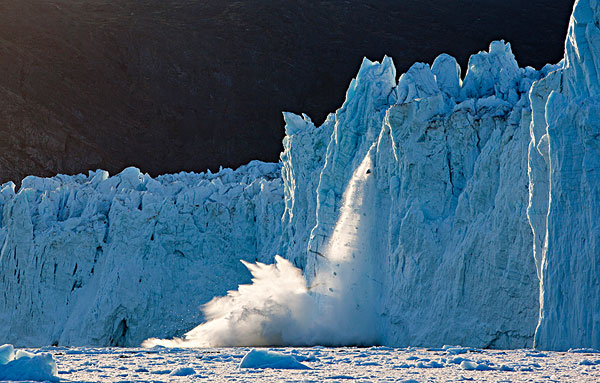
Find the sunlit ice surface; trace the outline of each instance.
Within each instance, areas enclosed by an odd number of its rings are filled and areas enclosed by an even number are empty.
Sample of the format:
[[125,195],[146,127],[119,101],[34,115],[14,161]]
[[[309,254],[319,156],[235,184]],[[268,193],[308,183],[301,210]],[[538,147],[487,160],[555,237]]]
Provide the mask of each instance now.
[[600,380],[600,354],[591,350],[574,350],[570,352],[539,352],[532,350],[484,350],[453,346],[446,346],[438,349],[373,347],[367,348],[348,347],[336,348],[315,347],[303,348],[275,348],[265,349],[293,356],[311,369],[298,370],[239,368],[240,361],[252,348],[167,348],[157,347],[149,349],[137,348],[79,348],[51,347],[29,351],[51,353],[56,361],[61,381],[80,382],[222,382],[229,381],[252,382],[321,382],[375,381],[382,382],[402,381],[419,382],[451,382],[464,381],[487,382],[596,382]]

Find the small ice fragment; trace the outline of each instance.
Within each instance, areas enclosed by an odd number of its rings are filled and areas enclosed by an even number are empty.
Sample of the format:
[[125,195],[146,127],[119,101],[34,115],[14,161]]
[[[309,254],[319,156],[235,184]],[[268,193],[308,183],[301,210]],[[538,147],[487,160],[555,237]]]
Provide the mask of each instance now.
[[466,347],[462,347],[458,346],[450,347],[444,346],[446,352],[451,355],[456,355],[466,353],[472,350],[471,349],[471,348]]
[[10,344],[5,344],[1,346],[0,347],[0,365],[4,365],[14,359],[14,347]]
[[417,363],[416,367],[419,368],[443,368],[444,366],[444,365],[438,362],[434,361],[429,361],[431,362],[421,362]]
[[174,370],[169,374],[172,376],[187,376],[195,374],[195,370],[193,368],[185,367],[181,367],[183,368],[178,368]]
[[309,367],[297,361],[294,356],[271,351],[251,349],[244,357],[240,363],[239,368],[263,368],[286,369],[310,369]]
[[52,355],[48,354],[34,354],[20,350],[15,353],[9,352],[15,349],[10,345],[5,345],[1,347],[3,359],[9,359],[8,363],[0,364],[0,380],[5,380],[22,381],[26,380],[31,381],[44,381],[59,382],[57,367]]
[[459,365],[465,370],[470,370],[485,371],[496,370],[496,368],[490,366],[486,363],[479,363],[471,361],[464,361]]
[[530,353],[526,353],[525,356],[528,357],[534,357],[538,358],[543,357],[548,357],[548,355],[544,353],[540,352],[532,352]]
[[499,371],[511,372],[516,370],[515,369],[509,366],[505,365],[501,365],[499,369]]
[[460,364],[464,361],[470,361],[470,360],[460,357],[456,357],[452,359],[447,363],[454,364]]
[[476,362],[470,361],[465,361],[467,360],[460,362],[460,367],[465,370],[474,370],[477,368],[478,364]]

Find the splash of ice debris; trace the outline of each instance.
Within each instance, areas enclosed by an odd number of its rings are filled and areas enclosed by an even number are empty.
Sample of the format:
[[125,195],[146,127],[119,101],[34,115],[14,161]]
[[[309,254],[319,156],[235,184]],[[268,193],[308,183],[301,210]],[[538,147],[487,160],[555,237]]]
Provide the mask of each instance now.
[[318,274],[310,288],[301,270],[280,256],[275,256],[275,264],[251,263],[242,261],[252,274],[252,284],[239,286],[238,290],[228,292],[227,296],[215,298],[202,307],[207,321],[185,334],[183,338],[167,339],[148,339],[142,345],[146,347],[159,346],[174,347],[218,347],[241,346],[373,344],[378,342],[375,310],[373,306],[371,267],[368,261],[370,255],[369,238],[375,212],[370,200],[373,195],[371,150],[355,172],[344,195],[340,218],[329,243],[327,254],[321,260]]
[[151,347],[155,345],[185,347],[236,346],[248,345],[263,346],[288,343],[293,344],[300,343],[302,339],[311,335],[303,323],[311,323],[310,307],[314,307],[315,303],[312,296],[308,294],[306,282],[301,272],[288,261],[277,255],[274,264],[269,265],[261,263],[252,264],[242,261],[253,275],[252,284],[239,286],[238,291],[229,291],[227,296],[215,298],[204,306],[203,310],[207,321],[186,334],[183,339],[164,340],[150,339],[144,342],[143,346]]
[[[376,223],[377,215],[376,200],[377,192],[375,188],[374,169],[372,157],[375,151],[373,146],[356,169],[344,193],[340,215],[326,249],[326,257],[318,257],[316,266],[317,274],[313,283],[317,299],[327,299],[338,300],[333,306],[334,317],[349,318],[350,323],[343,328],[344,333],[353,338],[347,343],[377,343],[377,320],[378,316],[376,304],[377,298],[374,287],[379,284],[374,272],[374,266],[377,262],[376,239]],[[340,319],[332,319],[339,323]]]

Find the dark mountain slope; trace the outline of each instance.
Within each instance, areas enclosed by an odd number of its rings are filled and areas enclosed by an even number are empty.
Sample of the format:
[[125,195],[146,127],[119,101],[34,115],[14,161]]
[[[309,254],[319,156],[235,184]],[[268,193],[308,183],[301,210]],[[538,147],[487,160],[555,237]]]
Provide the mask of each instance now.
[[385,53],[393,57],[400,74],[416,61],[430,62],[442,51],[454,55],[464,67],[470,54],[486,48],[491,40],[502,38],[511,42],[519,64],[537,66],[560,60],[572,1],[402,0],[391,1],[207,0],[1,0],[0,11],[0,180],[19,180],[27,174],[48,176],[59,172],[71,174],[101,167],[114,173],[131,164],[153,174],[230,166],[235,167],[252,159],[278,160],[283,133],[282,110],[306,112],[318,122],[342,103],[349,80],[355,75],[363,56],[379,60]]

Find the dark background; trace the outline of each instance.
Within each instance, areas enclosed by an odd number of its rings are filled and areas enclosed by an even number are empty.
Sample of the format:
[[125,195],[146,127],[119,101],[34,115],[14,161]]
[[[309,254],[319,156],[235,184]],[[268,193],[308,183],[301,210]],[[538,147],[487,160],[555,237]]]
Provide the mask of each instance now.
[[473,0],[320,1],[284,0],[0,0],[0,181],[12,180],[19,182],[24,175],[50,176],[59,173],[77,173],[100,167],[114,173],[132,164],[153,175],[167,172],[217,170],[219,166],[236,167],[253,159],[278,161],[284,129],[280,111],[306,112],[317,123],[341,105],[351,78],[356,74],[363,56],[379,61],[384,54],[392,56],[400,75],[415,61],[430,62],[443,51],[456,57],[464,70],[470,54],[486,49],[492,40],[502,38],[511,43],[519,64],[539,67],[560,61],[573,1]]

